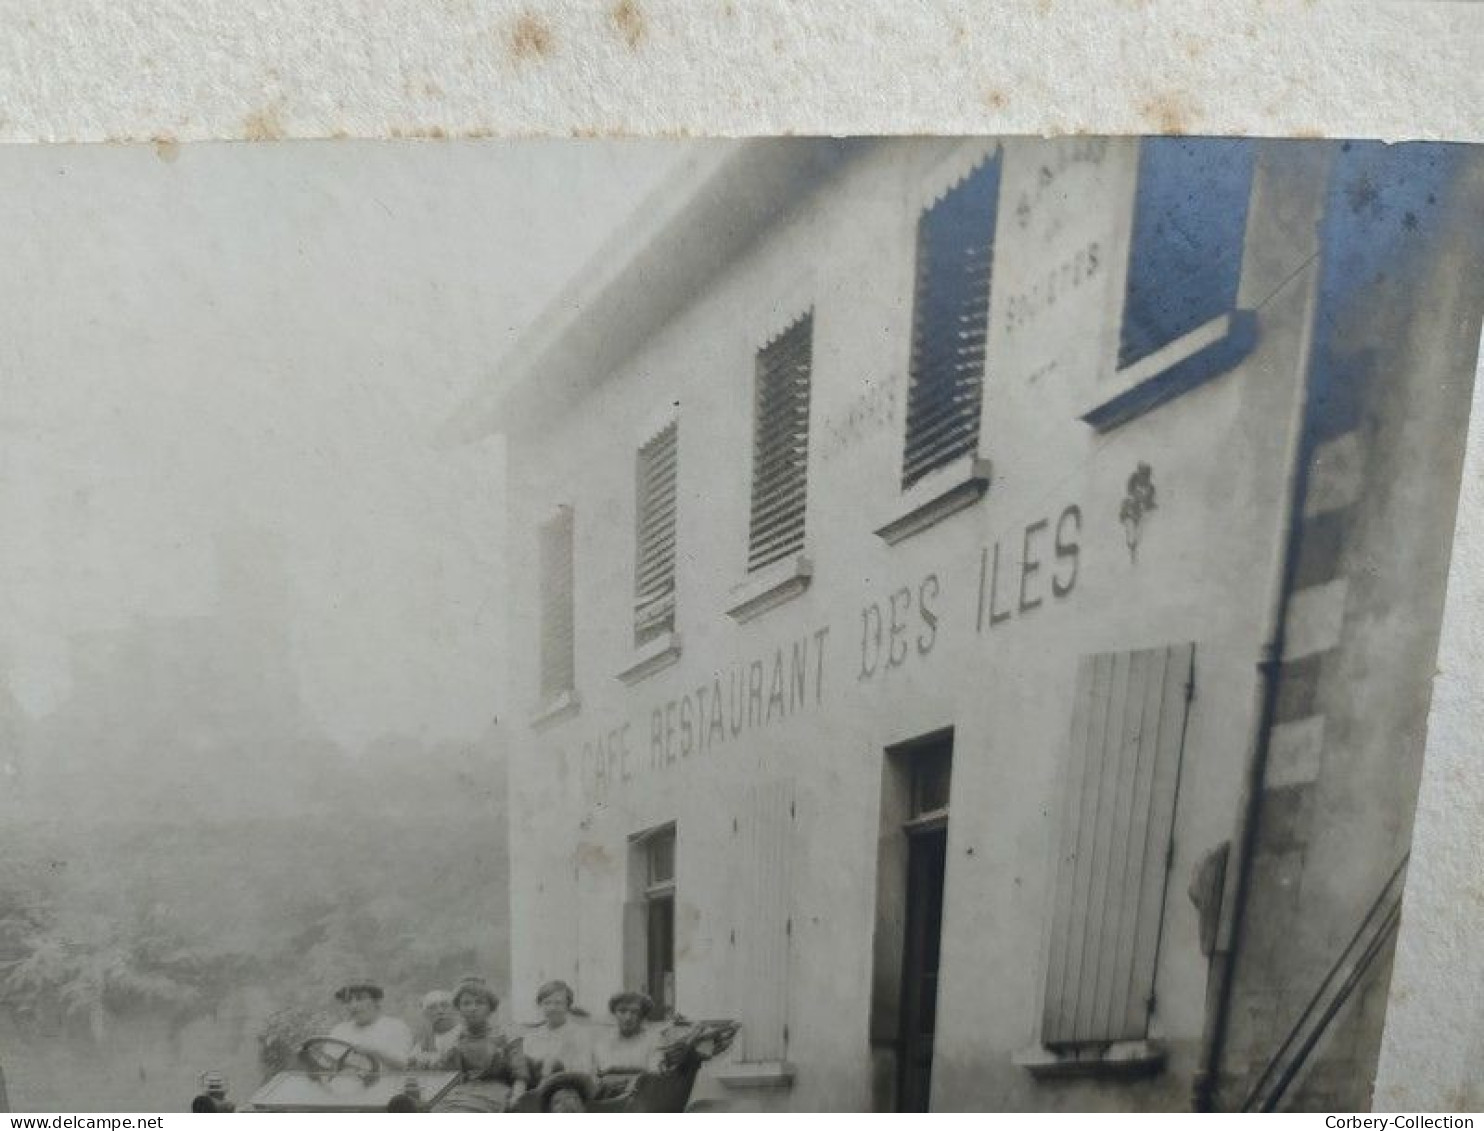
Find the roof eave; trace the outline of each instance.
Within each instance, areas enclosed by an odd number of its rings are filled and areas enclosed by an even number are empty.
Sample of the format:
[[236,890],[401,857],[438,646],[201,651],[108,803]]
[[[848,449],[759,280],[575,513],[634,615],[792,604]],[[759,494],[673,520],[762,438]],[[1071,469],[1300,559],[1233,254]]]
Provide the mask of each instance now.
[[622,365],[662,326],[686,307],[719,273],[806,194],[869,143],[855,140],[813,139],[769,139],[744,142],[703,153],[643,204],[632,222],[624,225],[545,311],[444,429],[446,443],[459,444],[538,425],[583,397]]

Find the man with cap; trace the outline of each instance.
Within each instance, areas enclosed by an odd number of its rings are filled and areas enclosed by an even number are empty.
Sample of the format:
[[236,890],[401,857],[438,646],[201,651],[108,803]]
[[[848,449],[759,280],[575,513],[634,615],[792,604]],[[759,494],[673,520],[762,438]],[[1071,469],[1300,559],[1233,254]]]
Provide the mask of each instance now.
[[380,986],[369,982],[354,982],[341,987],[334,997],[347,1008],[348,1018],[333,1028],[329,1034],[330,1039],[341,1041],[374,1056],[382,1067],[396,1072],[407,1067],[413,1044],[411,1031],[401,1019],[383,1015],[381,1011],[384,992]]

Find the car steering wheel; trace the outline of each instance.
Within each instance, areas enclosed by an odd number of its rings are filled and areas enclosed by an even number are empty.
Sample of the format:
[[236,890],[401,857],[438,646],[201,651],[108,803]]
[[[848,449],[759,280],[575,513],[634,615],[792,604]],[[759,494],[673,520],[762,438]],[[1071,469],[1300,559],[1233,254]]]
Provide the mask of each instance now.
[[312,1072],[331,1074],[350,1072],[363,1076],[379,1074],[381,1066],[376,1056],[345,1041],[329,1037],[315,1037],[307,1040],[299,1047],[298,1058]]

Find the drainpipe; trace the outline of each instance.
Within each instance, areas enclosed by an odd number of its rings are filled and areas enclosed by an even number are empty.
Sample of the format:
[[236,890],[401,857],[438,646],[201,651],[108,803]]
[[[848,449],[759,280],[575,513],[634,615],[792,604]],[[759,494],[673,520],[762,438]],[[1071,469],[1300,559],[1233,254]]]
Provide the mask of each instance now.
[[1315,225],[1316,253],[1310,267],[1306,305],[1308,312],[1299,351],[1302,390],[1289,455],[1288,490],[1285,502],[1281,559],[1276,575],[1259,669],[1257,720],[1226,872],[1217,934],[1208,977],[1207,1006],[1191,1096],[1192,1111],[1212,1112],[1230,1015],[1236,961],[1241,943],[1260,805],[1280,685],[1286,641],[1286,621],[1297,568],[1313,443],[1311,423],[1313,343],[1322,260],[1322,214]]

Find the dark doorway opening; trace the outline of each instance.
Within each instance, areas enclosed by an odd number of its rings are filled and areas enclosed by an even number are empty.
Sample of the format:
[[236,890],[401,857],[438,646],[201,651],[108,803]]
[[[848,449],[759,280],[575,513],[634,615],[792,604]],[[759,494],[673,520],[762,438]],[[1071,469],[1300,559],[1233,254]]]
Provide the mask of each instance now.
[[881,853],[878,863],[878,904],[872,1018],[872,1043],[876,1074],[875,1109],[926,1113],[930,1108],[939,985],[939,961],[946,882],[948,818],[953,742],[952,730],[943,730],[887,750],[883,788]]
[[946,825],[923,831],[909,830],[907,910],[902,1009],[900,1110],[907,1112],[927,1112],[929,1107],[938,992],[938,978],[947,840]]

